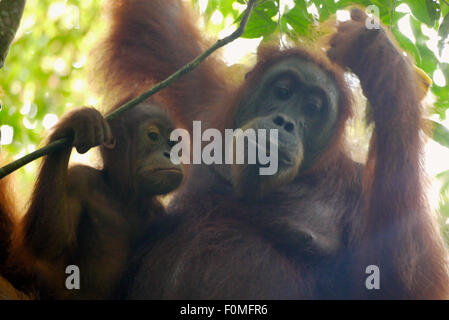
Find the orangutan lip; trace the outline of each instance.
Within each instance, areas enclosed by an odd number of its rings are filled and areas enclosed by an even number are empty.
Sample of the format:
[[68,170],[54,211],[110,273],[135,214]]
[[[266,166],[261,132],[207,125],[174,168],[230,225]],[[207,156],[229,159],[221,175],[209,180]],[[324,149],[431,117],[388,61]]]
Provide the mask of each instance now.
[[166,172],[181,173],[181,170],[177,168],[157,168],[152,171],[157,172]]

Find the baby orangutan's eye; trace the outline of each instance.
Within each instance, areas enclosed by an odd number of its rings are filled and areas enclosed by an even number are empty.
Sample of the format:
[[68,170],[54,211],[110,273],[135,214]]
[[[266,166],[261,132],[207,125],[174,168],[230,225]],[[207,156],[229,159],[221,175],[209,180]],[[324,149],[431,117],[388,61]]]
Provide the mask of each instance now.
[[159,134],[155,132],[150,132],[149,131],[148,136],[152,141],[157,141],[159,137]]
[[148,130],[148,131],[147,135],[151,141],[156,142],[158,141],[160,136],[160,132],[158,128],[155,126],[151,126]]

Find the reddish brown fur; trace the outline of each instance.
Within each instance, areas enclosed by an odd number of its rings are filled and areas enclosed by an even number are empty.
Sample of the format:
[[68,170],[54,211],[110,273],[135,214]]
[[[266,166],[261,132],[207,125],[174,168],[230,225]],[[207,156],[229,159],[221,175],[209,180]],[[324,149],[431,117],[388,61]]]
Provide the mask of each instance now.
[[20,300],[29,299],[26,295],[14,288],[8,280],[3,276],[8,273],[8,269],[6,266],[6,262],[11,249],[13,232],[16,224],[16,209],[14,203],[12,186],[10,182],[11,178],[3,178],[0,182],[0,300]]
[[[343,71],[320,52],[309,53],[301,49],[280,50],[276,47],[260,51],[258,63],[237,92],[223,80],[223,65],[210,58],[197,70],[165,91],[163,95],[170,100],[172,111],[189,127],[193,119],[200,119],[211,127],[230,128],[239,103],[270,66],[290,56],[313,61],[333,78],[340,90],[339,113],[339,127],[330,146],[311,170],[301,175],[291,184],[280,190],[277,196],[270,197],[259,203],[241,201],[225,191],[230,187],[209,168],[199,167],[193,169],[183,191],[174,200],[171,210],[182,214],[180,227],[174,231],[162,224],[168,236],[157,242],[144,259],[131,293],[131,297],[176,298],[287,298],[315,297],[429,299],[448,298],[449,288],[446,249],[434,218],[430,213],[423,189],[425,184],[421,160],[423,142],[420,135],[422,111],[411,63],[382,35],[365,39],[366,35],[354,10],[354,21],[344,23],[331,41],[330,57],[343,68],[349,68],[360,77],[363,89],[373,108],[375,127],[367,163],[364,172],[346,156],[342,143],[345,124],[351,113],[351,93],[343,78]],[[171,8],[179,1],[122,1],[112,8],[113,26],[105,41],[99,47],[106,92],[115,92],[115,96],[139,93],[150,84],[161,80],[200,53],[204,46],[203,37],[192,24],[191,15],[183,5],[183,14],[174,15]],[[285,210],[284,219],[295,219],[293,211],[308,204],[296,192],[301,192],[300,184],[309,186],[309,197],[327,196],[337,213],[332,223],[341,224],[344,231],[346,247],[340,254],[323,262],[328,273],[339,272],[335,278],[329,277],[322,283],[322,264],[318,262],[313,266],[317,273],[304,270],[305,265],[275,250],[276,234],[269,233],[268,239],[254,234],[255,230],[270,230],[273,210]],[[381,268],[382,289],[369,291],[365,289],[365,267],[373,263]],[[178,274],[180,287],[165,283],[175,259],[182,259],[184,273]],[[244,282],[239,287],[235,277]],[[245,260],[249,251],[253,257]],[[253,280],[244,281],[250,274]],[[328,286],[333,283],[332,292]]]
[[[161,81],[201,54],[210,43],[204,40],[194,24],[198,17],[181,2],[171,0],[163,1],[141,1],[137,0],[125,1],[108,2],[108,16],[110,23],[106,37],[97,45],[97,49],[93,51],[93,61],[92,77],[101,93],[108,92],[106,96],[106,107],[108,111],[116,107],[126,98],[137,95],[148,89],[157,82]],[[219,72],[222,68],[213,57],[209,57],[193,72],[188,74],[165,90],[160,94],[174,106],[178,106],[180,112],[173,112],[184,122],[191,124],[192,120],[196,118],[195,106],[202,105],[213,105],[218,101],[222,100],[227,89]],[[150,21],[147,16],[153,16],[156,11],[159,15]],[[182,47],[182,51],[171,49]],[[153,30],[147,33],[143,30]],[[178,43],[181,38],[183,43]]]
[[[358,298],[440,299],[449,297],[446,248],[425,200],[423,171],[420,163],[423,145],[420,135],[421,107],[411,65],[382,33],[367,35],[355,13],[354,20],[343,24],[331,42],[330,57],[343,68],[349,68],[360,77],[363,89],[373,108],[375,128],[367,164],[364,169],[353,163],[345,153],[342,144],[345,121],[351,115],[351,93],[343,78],[343,72],[320,52],[308,53],[301,49],[284,50],[272,49],[262,53],[247,82],[237,91],[224,80],[224,67],[217,59],[209,58],[196,70],[160,94],[170,103],[170,110],[189,128],[193,119],[199,119],[211,126],[222,128],[230,125],[239,102],[269,66],[289,56],[294,55],[314,62],[334,78],[340,90],[339,127],[331,145],[311,170],[297,177],[295,181],[258,203],[239,199],[228,192],[230,186],[209,167],[195,167],[180,195],[173,200],[172,212],[181,214],[178,228],[172,230],[165,221],[154,227],[167,236],[152,244],[142,263],[131,292],[131,297],[176,298]],[[96,52],[99,61],[95,74],[101,89],[108,95],[107,109],[115,108],[119,101],[138,94],[194,58],[205,48],[206,42],[194,25],[191,12],[176,0],[122,0],[111,2],[111,28],[104,41],[100,43]],[[289,232],[288,225],[279,227],[273,213],[279,214],[283,221],[297,221],[298,210],[308,211],[308,204],[316,198],[325,199],[336,211],[333,220],[322,222],[335,224],[342,228],[345,247],[338,254],[312,263],[278,249],[279,245],[284,246],[282,235]],[[381,271],[381,291],[364,289],[365,267],[372,264],[378,265]],[[184,268],[180,272],[176,265],[179,261]],[[175,271],[177,284],[171,283]],[[173,6],[180,8],[175,14]]]
[[[110,141],[111,132],[117,143],[113,149],[102,147],[103,171],[81,165],[67,168],[72,146],[62,148],[47,156],[43,160],[28,209],[16,232],[13,249],[9,261],[9,276],[15,286],[26,291],[39,290],[41,298],[55,298],[60,299],[87,298],[100,299],[118,297],[123,273],[132,248],[145,231],[152,219],[163,214],[164,210],[156,196],[138,194],[137,186],[130,179],[135,161],[133,148],[139,148],[132,143],[136,138],[136,128],[150,118],[146,109],[134,109],[119,119],[110,122],[110,129],[101,115],[93,108],[81,108],[64,115],[49,137],[50,142],[73,133],[75,147],[83,146],[88,148]],[[65,287],[66,267],[73,264],[80,268],[81,278],[81,289],[70,291]]]
[[13,194],[6,177],[5,179],[0,180],[0,269],[2,265],[3,267],[9,253],[11,245],[11,238],[15,222],[15,211],[14,202],[12,198]]
[[[384,30],[366,31],[363,27],[363,20],[360,24],[354,23],[340,25],[340,32],[330,41],[335,47],[330,55],[344,67],[349,67],[360,78],[363,90],[372,106],[375,127],[364,176],[364,190],[367,214],[359,231],[353,235],[355,243],[359,242],[367,246],[360,254],[361,264],[369,263],[388,267],[389,273],[385,277],[389,284],[385,296],[421,299],[426,298],[448,298],[447,253],[434,217],[429,209],[424,190],[425,181],[422,165],[423,146],[422,128],[423,108],[418,98],[422,95],[419,86],[416,82],[412,63],[404,57],[393,41],[391,35],[388,41],[375,41],[384,36]],[[357,11],[353,11],[353,17],[358,23]],[[346,37],[341,39],[344,30]],[[382,72],[377,71],[382,65]]]

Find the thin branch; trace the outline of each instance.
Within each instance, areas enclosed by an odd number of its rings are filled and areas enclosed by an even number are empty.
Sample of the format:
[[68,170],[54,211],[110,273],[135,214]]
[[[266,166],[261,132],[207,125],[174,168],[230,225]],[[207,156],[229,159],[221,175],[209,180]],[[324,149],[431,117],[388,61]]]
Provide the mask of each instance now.
[[2,68],[4,64],[7,55],[11,44],[14,39],[15,35],[20,24],[24,9],[26,0],[1,0],[0,3],[0,68]]
[[282,18],[281,11],[281,0],[279,0],[277,1],[278,5],[278,24],[280,36],[280,44],[282,48],[284,48],[286,47],[283,41],[283,35],[281,23]]
[[439,0],[442,2],[448,6],[449,6],[449,2],[446,0]]
[[396,1],[398,0],[394,0],[391,12],[390,20],[390,24],[389,29],[391,32],[392,28],[394,14],[396,7]]
[[[240,37],[244,32],[253,8],[257,5],[257,0],[249,0],[244,15],[238,28],[230,35],[222,39],[220,39],[213,45],[196,58],[174,73],[164,80],[160,82],[150,89],[138,97],[126,103],[107,116],[106,117],[107,120],[115,119],[125,112],[139,104],[169,85],[181,77],[195,69],[203,61],[216,50],[222,47]],[[1,179],[25,165],[41,157],[61,148],[70,146],[70,140],[67,138],[62,138],[50,143],[44,147],[33,152],[1,168],[0,169],[0,179]]]
[[71,140],[68,138],[62,138],[50,143],[44,147],[33,152],[1,168],[0,169],[0,180],[25,165],[41,157],[51,153],[64,147],[69,147],[71,144]]

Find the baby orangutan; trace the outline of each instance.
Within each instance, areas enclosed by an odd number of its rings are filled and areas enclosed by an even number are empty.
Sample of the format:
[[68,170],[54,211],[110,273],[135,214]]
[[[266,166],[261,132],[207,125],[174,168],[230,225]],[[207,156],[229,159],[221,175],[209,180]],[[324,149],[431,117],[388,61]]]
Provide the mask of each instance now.
[[[81,164],[67,169],[72,146],[55,151],[46,157],[43,161],[28,211],[22,220],[12,259],[31,267],[30,271],[35,277],[43,298],[70,299],[100,299],[117,297],[122,278],[132,251],[154,218],[163,214],[164,210],[156,196],[169,193],[179,186],[183,178],[183,168],[170,162],[170,143],[169,136],[174,127],[166,112],[153,104],[144,103],[129,111],[118,119],[107,122],[99,112],[92,108],[80,108],[69,113],[62,118],[49,138],[50,142],[63,137],[70,136],[78,152],[85,153],[91,148],[100,145],[104,166],[101,171]],[[79,268],[80,286],[79,290],[69,290],[66,286],[66,268],[73,265]]]

